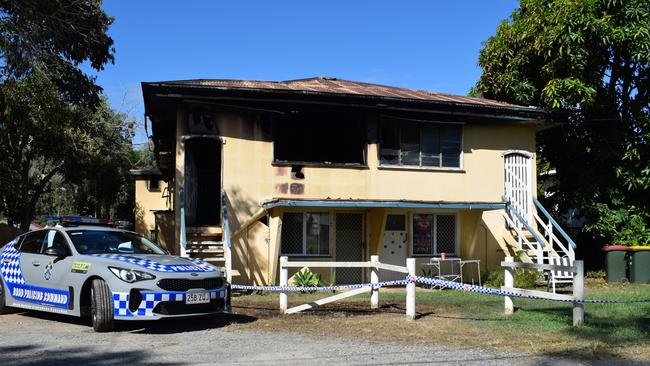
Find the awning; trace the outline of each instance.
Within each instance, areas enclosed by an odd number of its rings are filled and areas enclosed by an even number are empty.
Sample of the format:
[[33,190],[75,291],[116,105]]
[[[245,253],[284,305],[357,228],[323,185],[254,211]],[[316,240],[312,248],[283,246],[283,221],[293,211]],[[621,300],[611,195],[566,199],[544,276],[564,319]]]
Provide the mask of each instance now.
[[285,199],[273,199],[263,203],[262,206],[267,210],[277,207],[318,207],[341,208],[392,208],[415,209],[465,209],[488,210],[494,210],[505,209],[507,203],[501,202],[456,202],[434,201],[389,200],[371,200],[335,199],[317,200],[301,199],[297,200]]

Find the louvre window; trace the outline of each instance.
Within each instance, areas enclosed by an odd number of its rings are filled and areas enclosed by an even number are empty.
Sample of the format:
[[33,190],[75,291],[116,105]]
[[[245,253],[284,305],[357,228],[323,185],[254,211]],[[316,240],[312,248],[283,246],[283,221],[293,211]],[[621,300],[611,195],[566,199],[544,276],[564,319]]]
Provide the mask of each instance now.
[[285,213],[283,217],[281,237],[282,242],[281,247],[281,253],[284,255],[327,256],[330,252],[330,217],[328,213]]
[[380,126],[380,164],[384,166],[404,166],[428,168],[461,168],[462,126],[457,124],[404,121],[384,119]]
[[438,255],[443,252],[450,255],[457,255],[456,250],[457,246],[456,239],[456,215],[434,214],[415,214],[413,217],[413,255],[429,256]]

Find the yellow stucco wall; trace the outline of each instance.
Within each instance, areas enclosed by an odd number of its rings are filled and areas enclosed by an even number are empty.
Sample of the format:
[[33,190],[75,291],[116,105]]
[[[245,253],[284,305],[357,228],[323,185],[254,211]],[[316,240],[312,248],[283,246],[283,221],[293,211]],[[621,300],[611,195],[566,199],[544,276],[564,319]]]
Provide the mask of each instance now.
[[160,189],[156,190],[148,190],[148,179],[140,177],[136,177],[135,182],[135,231],[148,238],[150,231],[155,229],[155,219],[152,211],[159,210],[167,210],[171,208],[169,204],[169,199],[163,196],[163,194],[168,194],[166,190],[167,186],[166,182],[160,180]]
[[[317,167],[307,166],[303,168],[304,180],[292,176],[290,166],[273,166],[273,144],[257,116],[234,113],[215,113],[214,119],[223,142],[222,180],[228,197],[231,225],[233,232],[260,208],[263,201],[273,198],[304,199],[327,199],[412,200],[461,202],[499,202],[503,193],[503,152],[512,149],[523,150],[534,153],[536,127],[532,124],[465,124],[463,128],[463,164],[461,170],[428,170],[384,168],[378,166],[378,145],[372,140],[367,146],[368,168]],[[279,252],[282,209],[274,209],[269,214],[268,226],[258,222],[233,243],[233,266],[240,274],[237,283],[266,283],[274,281],[277,270],[277,259]],[[503,254],[501,250],[503,222],[499,211],[462,211],[460,217],[461,255],[466,258],[481,259],[484,270],[500,261]],[[367,216],[367,238],[370,248],[377,248],[381,238],[386,210],[377,210]],[[179,110],[177,125],[176,166],[176,192],[180,191],[183,174],[183,144],[180,138],[185,132],[186,111]],[[176,222],[179,222],[178,200],[175,200]],[[336,148],[336,142],[332,141],[332,148]],[[535,177],[533,173],[533,187],[535,187]]]

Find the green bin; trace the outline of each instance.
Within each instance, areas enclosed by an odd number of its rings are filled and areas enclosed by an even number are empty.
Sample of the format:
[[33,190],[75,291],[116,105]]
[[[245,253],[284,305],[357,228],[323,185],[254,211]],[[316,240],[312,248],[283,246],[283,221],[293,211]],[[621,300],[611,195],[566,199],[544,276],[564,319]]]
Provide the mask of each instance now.
[[610,245],[603,248],[606,253],[606,262],[607,282],[623,282],[627,280],[626,269],[626,254],[630,247],[619,245]]
[[644,246],[629,246],[630,254],[630,279],[632,283],[650,284],[650,247]]

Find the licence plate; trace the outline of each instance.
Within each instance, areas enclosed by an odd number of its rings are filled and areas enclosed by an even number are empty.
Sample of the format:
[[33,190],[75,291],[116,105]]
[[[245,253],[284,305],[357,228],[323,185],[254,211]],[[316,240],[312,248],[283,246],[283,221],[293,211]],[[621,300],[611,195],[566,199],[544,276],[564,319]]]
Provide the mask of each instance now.
[[186,297],[185,302],[187,304],[200,304],[209,303],[210,301],[210,296],[209,292],[205,291],[201,291],[197,292],[190,292],[186,293]]

